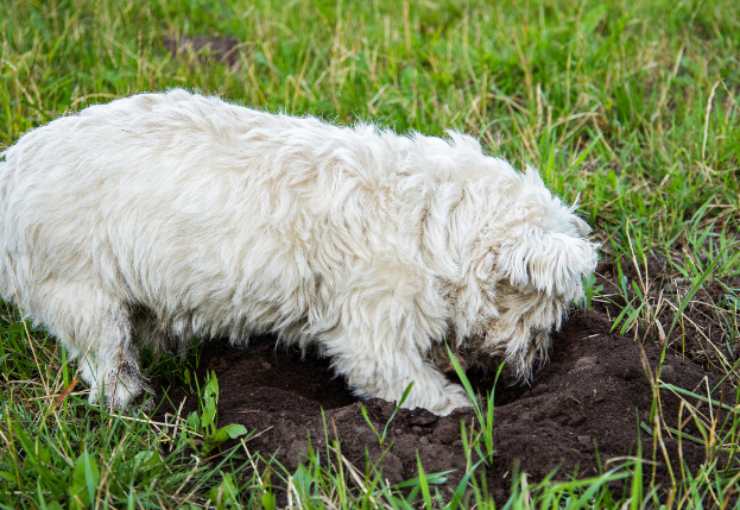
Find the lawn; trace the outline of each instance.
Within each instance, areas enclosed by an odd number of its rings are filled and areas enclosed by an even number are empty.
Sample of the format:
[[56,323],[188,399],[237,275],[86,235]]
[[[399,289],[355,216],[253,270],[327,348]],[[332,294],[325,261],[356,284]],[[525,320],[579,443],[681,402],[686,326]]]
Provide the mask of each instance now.
[[[442,135],[450,127],[478,137],[488,153],[504,157],[518,167],[536,166],[549,186],[567,201],[576,201],[602,243],[601,264],[581,306],[605,317],[613,333],[686,360],[735,390],[729,400],[697,409],[695,402],[710,400],[695,388],[680,388],[687,409],[693,410],[690,434],[657,420],[643,425],[642,448],[617,466],[582,480],[560,472],[543,481],[515,475],[504,498],[490,494],[486,480],[496,458],[496,424],[487,417],[494,404],[483,396],[474,429],[461,431],[469,463],[454,491],[444,484],[446,474],[427,472],[420,457],[417,475],[402,483],[390,483],[379,468],[350,465],[336,441],[294,469],[250,450],[250,438],[261,431],[217,427],[218,380],[199,376],[196,351],[184,361],[148,357],[147,375],[188,385],[201,397],[194,413],[165,423],[141,407],[124,416],[87,404],[85,386],[76,384],[75,368],[52,338],[23,319],[11,305],[0,303],[0,508],[123,507],[307,507],[656,508],[732,507],[738,502],[740,423],[738,292],[740,287],[739,186],[740,136],[737,99],[740,88],[740,11],[733,1],[548,1],[544,2],[408,1],[87,1],[0,0],[0,150],[34,127],[89,105],[138,92],[184,87],[261,109],[314,115],[343,125],[367,120],[398,131]],[[667,437],[676,435],[703,444],[707,461],[689,467],[676,451],[678,470],[666,481],[649,476]],[[656,372],[649,395],[658,410],[665,385]]]

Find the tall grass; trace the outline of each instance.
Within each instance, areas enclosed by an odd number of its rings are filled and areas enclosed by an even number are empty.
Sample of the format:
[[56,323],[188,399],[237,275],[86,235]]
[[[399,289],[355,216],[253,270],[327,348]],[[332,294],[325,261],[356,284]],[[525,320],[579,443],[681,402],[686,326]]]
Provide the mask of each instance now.
[[[591,281],[587,306],[615,305],[614,328],[643,342],[656,342],[707,363],[720,375],[737,381],[739,243],[738,236],[740,131],[738,121],[740,26],[737,7],[730,0],[485,2],[481,1],[259,1],[0,0],[0,148],[15,141],[22,133],[67,112],[138,91],[186,87],[273,111],[315,115],[344,124],[366,119],[398,130],[440,134],[452,127],[480,137],[488,152],[540,168],[546,183],[569,201],[576,200],[605,243],[604,257],[616,266],[615,291]],[[294,506],[328,508],[357,506],[394,508],[496,506],[481,479],[496,447],[493,401],[480,402],[476,430],[461,430],[469,461],[460,486],[449,496],[438,489],[446,473],[428,473],[420,461],[417,478],[391,487],[377,469],[366,471],[348,463],[335,442],[324,451],[311,451],[308,461],[294,472],[251,453],[247,434],[226,452],[215,454],[203,445],[242,430],[216,430],[207,397],[201,414],[159,424],[141,409],[123,417],[89,406],[63,351],[42,331],[32,330],[11,307],[0,304],[0,507],[276,507],[279,498]],[[506,508],[730,507],[738,487],[738,468],[721,460],[737,458],[738,403],[721,413],[692,407],[695,398],[654,378],[654,399],[667,390],[685,397],[684,411],[695,432],[667,429],[659,415],[644,425],[644,458],[627,459],[594,478],[570,481],[563,474],[535,483],[522,472],[514,479]],[[672,487],[656,487],[650,474],[666,433],[705,445],[710,461],[696,471],[674,471]],[[214,49],[186,49],[173,55],[167,44],[199,36],[232,38],[239,43],[227,60]],[[183,378],[193,370],[194,359],[186,366],[163,362],[148,364],[148,372]],[[686,336],[698,319],[687,311],[697,310],[707,318],[697,325],[705,355]],[[654,274],[649,262],[656,256],[666,260],[665,275]],[[656,290],[658,277],[667,275],[670,285]],[[613,490],[615,480],[627,480],[622,492]]]

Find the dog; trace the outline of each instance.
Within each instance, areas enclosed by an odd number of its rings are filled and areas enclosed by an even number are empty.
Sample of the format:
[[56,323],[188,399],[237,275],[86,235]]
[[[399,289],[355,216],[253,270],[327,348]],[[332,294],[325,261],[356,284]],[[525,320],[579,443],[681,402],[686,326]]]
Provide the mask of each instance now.
[[411,384],[404,406],[443,415],[470,404],[463,388],[446,379],[430,354],[447,342],[455,350],[470,348],[480,358],[502,356],[521,379],[528,379],[536,362],[547,355],[551,331],[558,328],[570,304],[583,295],[582,278],[595,270],[598,245],[588,240],[589,226],[548,190],[535,170],[515,171],[506,161],[485,155],[476,139],[450,130],[446,139],[418,134],[404,136],[365,123],[343,128],[312,118],[262,112],[181,90],[135,95],[84,109],[26,133],[0,157],[0,295],[61,341],[90,389],[89,399],[123,409],[146,388],[137,357],[139,347],[168,348],[186,345],[195,338],[228,338],[234,344],[246,344],[251,334],[276,333],[279,343],[317,347],[359,397],[397,401]]

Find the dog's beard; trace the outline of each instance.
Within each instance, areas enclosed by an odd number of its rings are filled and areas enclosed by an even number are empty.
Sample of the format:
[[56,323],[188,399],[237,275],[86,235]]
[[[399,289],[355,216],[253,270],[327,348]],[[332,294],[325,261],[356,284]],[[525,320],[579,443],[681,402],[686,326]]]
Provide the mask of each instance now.
[[[451,355],[455,358],[463,372],[474,380],[488,383],[496,381],[498,386],[503,385],[504,387],[517,386],[527,387],[534,383],[534,375],[548,363],[548,352],[544,345],[550,342],[541,341],[546,335],[549,339],[549,333],[541,332],[532,332],[532,340],[524,360],[516,359],[506,361],[505,342],[492,349],[487,343],[484,335],[479,335],[468,338],[457,347],[452,339],[441,343],[435,343],[428,353],[429,361],[449,379],[457,379],[459,375],[451,360]],[[485,391],[491,388],[481,388]]]
[[451,355],[457,360],[463,371],[473,370],[495,371],[505,357],[505,343],[494,345],[487,339],[485,333],[472,335],[458,342],[453,332],[445,342],[434,343],[428,354],[429,361],[441,371],[447,375],[454,375],[456,371],[451,359]]

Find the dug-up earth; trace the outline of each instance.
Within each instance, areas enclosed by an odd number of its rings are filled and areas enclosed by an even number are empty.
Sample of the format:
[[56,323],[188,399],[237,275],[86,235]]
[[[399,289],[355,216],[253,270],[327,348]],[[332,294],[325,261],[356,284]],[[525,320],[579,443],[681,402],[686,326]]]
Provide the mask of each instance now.
[[[651,383],[660,353],[652,344],[642,347],[633,340],[610,333],[608,319],[596,312],[576,312],[554,340],[550,362],[536,376],[530,387],[512,387],[499,383],[496,392],[493,463],[487,469],[490,487],[497,499],[506,495],[516,468],[527,473],[529,481],[537,481],[557,469],[556,478],[565,479],[574,474],[588,476],[637,451],[638,436],[647,457],[653,456],[650,433]],[[417,451],[427,473],[453,470],[447,487],[452,488],[465,472],[466,460],[460,433],[461,422],[472,423],[475,419],[471,412],[459,412],[442,418],[421,410],[400,410],[391,422],[383,447],[360,411],[363,404],[377,431],[383,431],[395,407],[378,399],[360,403],[339,379],[333,376],[326,360],[276,348],[273,340],[266,338],[241,351],[217,344],[206,345],[202,353],[200,371],[214,370],[221,389],[218,413],[220,424],[241,423],[256,434],[247,444],[251,451],[268,457],[274,454],[287,468],[294,468],[306,458],[308,441],[316,451],[325,451],[327,439],[340,438],[344,456],[361,470],[368,461],[380,465],[384,475],[392,484],[417,476]],[[706,395],[716,380],[698,365],[668,352],[659,378],[665,383]],[[666,389],[660,391],[663,419],[668,426],[691,432],[689,413],[675,394]],[[680,457],[693,468],[705,461],[704,446],[664,436],[666,449],[672,459]],[[474,376],[478,391],[484,393],[492,386],[493,376]],[[714,398],[732,401],[729,387],[714,392]],[[660,451],[657,456],[659,478],[667,478]],[[705,412],[707,404],[687,399]],[[713,408],[714,414],[723,412],[721,408]],[[192,399],[184,407],[195,406]]]

